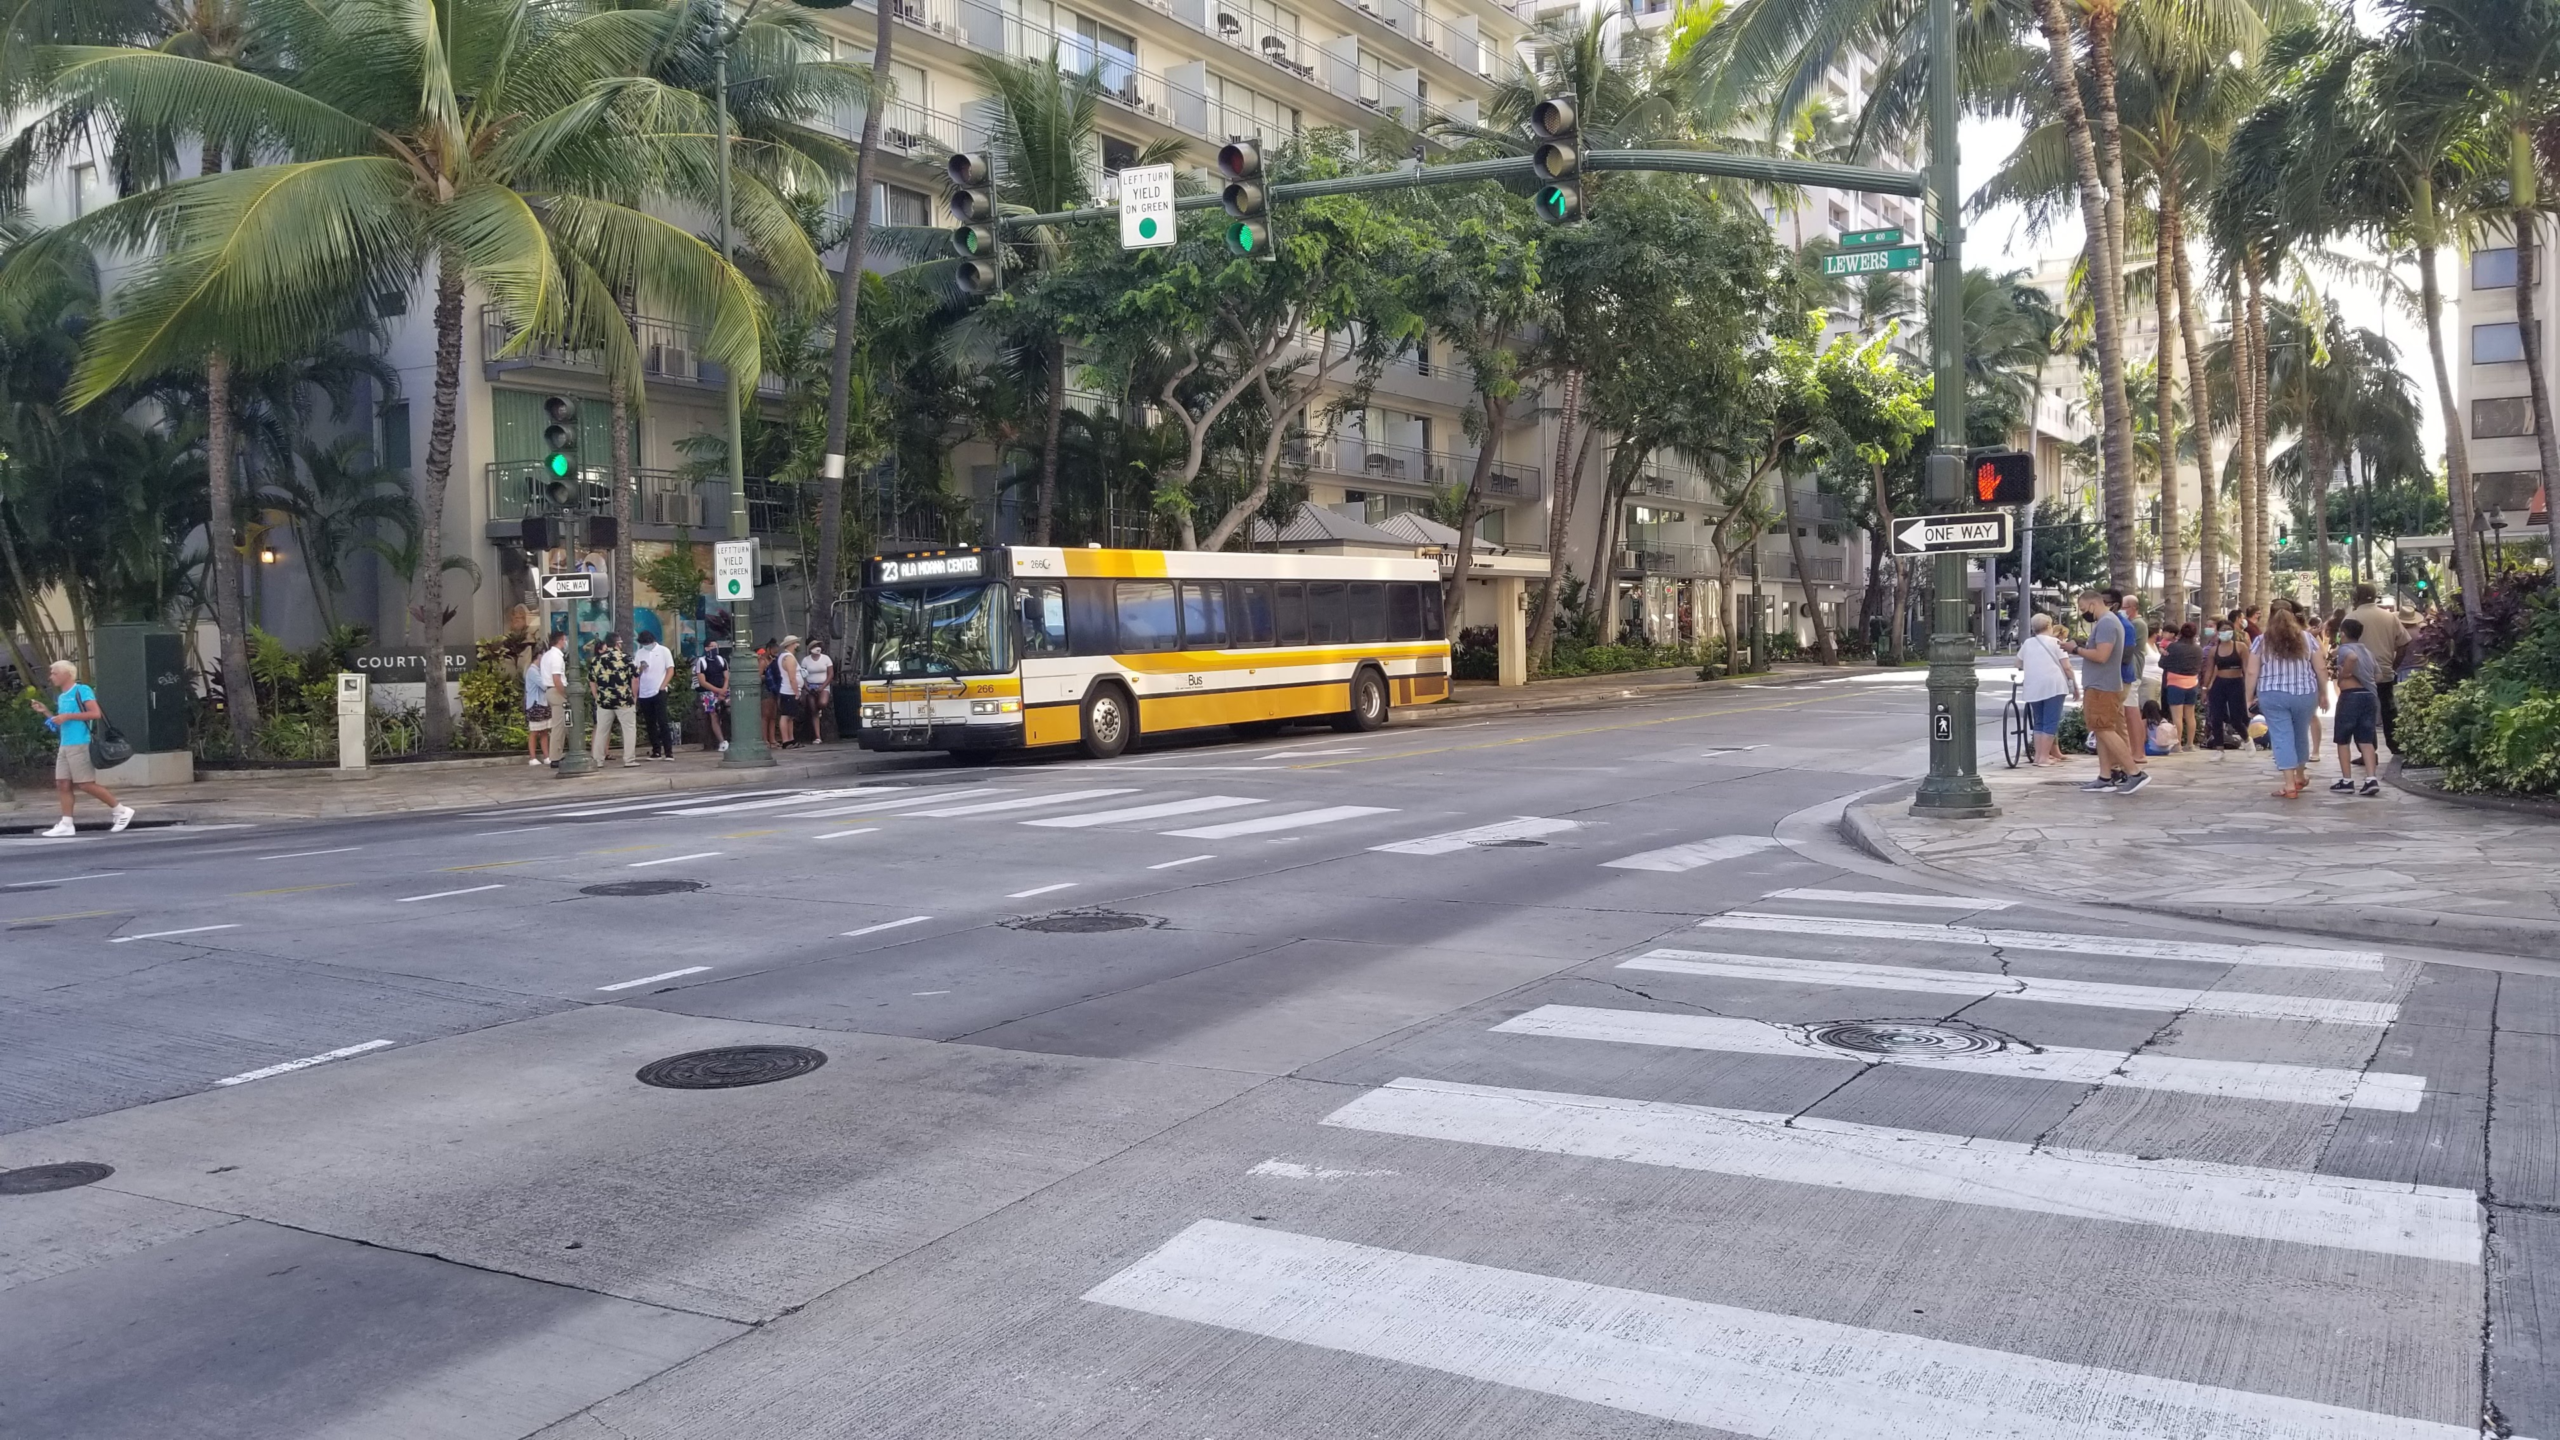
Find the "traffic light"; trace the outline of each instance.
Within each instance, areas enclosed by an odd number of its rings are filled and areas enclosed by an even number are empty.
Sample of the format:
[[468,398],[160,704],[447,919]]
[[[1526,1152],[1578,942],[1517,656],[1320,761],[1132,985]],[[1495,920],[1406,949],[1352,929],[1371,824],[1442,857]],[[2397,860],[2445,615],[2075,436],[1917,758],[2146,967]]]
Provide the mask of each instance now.
[[1988,451],[1975,453],[1971,458],[1973,499],[1979,504],[1989,506],[2021,506],[2033,503],[2035,496],[2033,457],[2029,453],[2014,451]]
[[951,246],[960,263],[957,268],[957,287],[964,296],[981,296],[1001,291],[1004,256],[997,223],[992,160],[990,152],[966,152],[952,155],[945,168],[952,187],[948,199],[949,214],[958,223],[951,233]]
[[545,470],[555,480],[565,479],[574,471],[579,428],[577,402],[569,397],[554,395],[544,401],[544,411],[549,422],[543,434],[546,451]]
[[1536,194],[1536,206],[1542,218],[1554,224],[1574,223],[1585,217],[1578,116],[1572,100],[1564,98],[1542,99],[1532,112],[1532,126],[1536,143],[1532,157],[1533,170],[1540,184]]
[[1228,218],[1223,229],[1229,254],[1243,258],[1266,260],[1275,258],[1268,195],[1265,188],[1262,157],[1255,142],[1238,140],[1223,146],[1217,155],[1217,170],[1223,183],[1222,200]]
[[2278,531],[2277,548],[2289,548],[2291,541],[2289,527],[2280,526]]

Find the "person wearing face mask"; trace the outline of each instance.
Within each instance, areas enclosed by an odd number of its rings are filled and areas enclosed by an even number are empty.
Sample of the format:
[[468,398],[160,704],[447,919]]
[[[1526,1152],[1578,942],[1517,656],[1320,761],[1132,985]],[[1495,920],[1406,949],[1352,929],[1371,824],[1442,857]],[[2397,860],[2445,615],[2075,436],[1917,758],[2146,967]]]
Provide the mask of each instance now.
[[2245,747],[2248,721],[2245,699],[2246,688],[2247,642],[2238,611],[2233,611],[2215,628],[2206,658],[2208,672],[2206,746],[2221,752]]

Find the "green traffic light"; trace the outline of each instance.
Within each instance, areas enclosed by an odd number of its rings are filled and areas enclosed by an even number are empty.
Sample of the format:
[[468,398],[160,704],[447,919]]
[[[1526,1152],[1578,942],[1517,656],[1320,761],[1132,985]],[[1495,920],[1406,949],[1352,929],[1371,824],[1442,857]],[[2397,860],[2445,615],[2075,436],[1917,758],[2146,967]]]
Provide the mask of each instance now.
[[1239,223],[1231,226],[1230,243],[1240,252],[1249,253],[1255,248],[1256,240],[1255,227],[1249,223]]
[[570,458],[564,453],[555,453],[549,457],[547,464],[551,474],[558,478],[566,478],[570,471]]

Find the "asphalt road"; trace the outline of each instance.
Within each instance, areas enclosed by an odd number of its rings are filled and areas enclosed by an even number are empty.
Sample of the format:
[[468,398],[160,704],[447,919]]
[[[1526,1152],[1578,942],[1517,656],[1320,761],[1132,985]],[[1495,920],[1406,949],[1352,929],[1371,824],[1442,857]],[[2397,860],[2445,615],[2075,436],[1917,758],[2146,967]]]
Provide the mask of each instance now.
[[[767,789],[0,846],[0,1436],[111,1440],[674,1440],[678,1437],[1780,1437],[1784,1440],[2449,1440],[2560,1435],[2560,973],[2535,962],[2443,955],[2107,911],[2004,874],[1952,895],[1843,850],[1825,808],[1923,767],[1917,675],[1854,672],[1838,681],[1640,700],[1619,707],[1151,749],[1119,761],[976,765],[892,757],[829,790]],[[744,1088],[659,1088],[635,1078],[651,1061],[716,1047],[796,1047],[785,1078]],[[112,1166],[94,1183],[27,1194],[26,1166]]]

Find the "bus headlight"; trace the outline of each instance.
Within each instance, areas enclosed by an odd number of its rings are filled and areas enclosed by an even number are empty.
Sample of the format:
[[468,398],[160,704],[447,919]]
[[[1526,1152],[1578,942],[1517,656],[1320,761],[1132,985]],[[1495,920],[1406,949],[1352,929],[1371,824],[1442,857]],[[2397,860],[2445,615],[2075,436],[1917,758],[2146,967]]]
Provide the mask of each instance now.
[[890,706],[886,704],[864,704],[860,712],[863,724],[878,724],[885,725],[890,720]]
[[980,716],[1017,713],[1021,710],[1021,702],[1017,700],[978,700],[972,702],[971,710],[972,716]]

